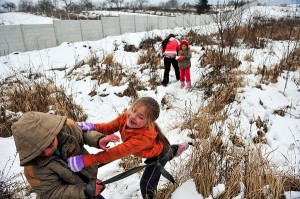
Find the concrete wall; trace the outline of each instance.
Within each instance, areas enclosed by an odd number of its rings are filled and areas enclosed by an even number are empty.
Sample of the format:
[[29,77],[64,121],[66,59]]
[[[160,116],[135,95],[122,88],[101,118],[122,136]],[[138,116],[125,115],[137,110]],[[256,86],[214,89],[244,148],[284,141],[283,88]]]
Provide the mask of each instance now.
[[0,55],[5,55],[15,51],[20,51],[22,52],[26,50],[25,48],[22,30],[20,25],[11,25],[9,26],[0,26],[0,51],[1,49]]
[[120,15],[120,24],[121,34],[131,32],[136,32],[135,17],[134,15]]
[[26,51],[40,49],[53,47],[57,46],[57,44],[54,29],[52,24],[36,24],[32,25],[21,25],[21,28],[23,35],[25,49]]
[[120,35],[121,34],[120,25],[120,18],[118,17],[103,17],[101,18],[103,30],[103,36],[105,37],[109,36],[113,36]]
[[[182,15],[174,17],[154,16],[130,15],[121,15],[117,17],[102,17],[101,20],[54,20],[52,24],[20,25],[10,25],[0,26],[0,56],[6,55],[15,52],[22,52],[32,50],[37,50],[57,46],[64,42],[92,41],[101,39],[108,36],[116,36],[124,33],[148,31],[155,29],[172,29],[178,27],[187,27],[198,26],[213,23],[213,18],[209,15]],[[234,11],[233,13],[237,18],[243,10],[255,5],[255,3]]]
[[99,40],[103,38],[104,38],[102,27],[102,24],[100,20],[89,20],[87,21],[80,21],[81,23],[82,40],[85,41]]

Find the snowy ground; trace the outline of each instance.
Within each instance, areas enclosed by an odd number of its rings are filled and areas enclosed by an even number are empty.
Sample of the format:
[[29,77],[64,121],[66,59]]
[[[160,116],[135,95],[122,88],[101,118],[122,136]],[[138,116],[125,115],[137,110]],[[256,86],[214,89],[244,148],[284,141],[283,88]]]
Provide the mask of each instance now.
[[[297,164],[300,159],[300,99],[299,84],[295,83],[294,79],[300,79],[300,72],[290,72],[286,82],[287,74],[281,75],[276,84],[262,85],[262,89],[258,89],[259,77],[251,72],[264,64],[269,67],[278,62],[286,51],[289,42],[274,42],[264,49],[234,49],[238,53],[242,63],[239,69],[245,72],[245,87],[240,89],[236,99],[231,108],[229,120],[233,121],[240,120],[240,133],[246,138],[251,139],[256,133],[257,129],[249,123],[249,119],[260,117],[263,121],[267,122],[268,128],[267,138],[270,145],[265,147],[266,153],[275,150],[270,158],[272,162],[282,169],[292,169],[296,174],[299,168]],[[65,75],[78,61],[87,59],[90,55],[90,49],[83,46],[89,46],[99,57],[113,52],[117,44],[119,49],[114,52],[115,60],[120,63],[128,70],[136,70],[139,53],[125,52],[123,49],[125,41],[138,47],[141,40],[146,37],[152,37],[156,35],[164,37],[170,33],[184,35],[190,29],[177,28],[173,30],[154,30],[149,32],[127,33],[120,36],[110,36],[98,41],[91,41],[72,43],[64,43],[57,47],[41,50],[8,55],[0,57],[0,81],[16,71],[30,68],[34,71],[44,73],[48,76],[56,79],[59,84],[75,97],[75,101],[82,106],[89,117],[88,122],[106,122],[112,120],[130,104],[130,97],[118,97],[114,93],[123,92],[128,85],[117,87],[106,83],[96,87],[98,94],[104,93],[109,94],[105,97],[96,96],[90,97],[88,94],[97,83],[89,78],[78,81],[66,78]],[[171,83],[166,87],[158,86],[157,90],[138,91],[139,96],[152,96],[159,102],[167,94],[174,108],[168,109],[162,107],[160,116],[157,122],[172,144],[191,140],[186,136],[186,132],[171,128],[175,124],[184,121],[183,112],[186,104],[191,104],[191,110],[196,111],[204,102],[202,92],[196,90],[188,91],[179,88],[179,83],[175,81],[174,71],[171,69],[170,76]],[[20,166],[13,139],[14,138],[0,138],[0,170],[3,178],[13,175],[22,171]],[[111,199],[141,198],[139,191],[139,175],[135,174],[125,179],[108,185],[103,193],[104,197]],[[21,13],[0,14],[0,24],[8,25],[19,24],[52,23],[52,19]],[[197,193],[193,181],[189,180],[180,186],[172,195],[172,199],[180,199],[184,198],[195,199],[202,198],[201,193]],[[192,46],[193,53],[191,73],[192,83],[200,78],[205,69],[199,67],[200,46]],[[255,10],[259,13],[270,16],[287,16],[291,13],[286,11],[286,7],[258,7],[251,8],[251,12],[248,12],[248,16]],[[99,179],[107,179],[123,171],[118,165],[119,161],[115,161],[99,170]],[[273,114],[273,111],[287,106],[292,106],[284,117]],[[288,198],[300,198],[300,192],[285,193]],[[253,62],[244,61],[243,57],[253,51]],[[215,29],[207,26],[205,27],[195,27],[203,30],[203,34]],[[89,65],[77,69],[77,73],[83,73],[89,70]],[[148,81],[145,75],[137,72],[137,76],[144,82]],[[67,71],[61,72],[48,69],[66,67]],[[184,160],[192,151],[192,147],[181,156]],[[172,172],[177,169],[172,167],[172,163],[166,165],[166,169]],[[224,190],[224,185],[218,185],[215,189]],[[167,181],[162,176],[160,185]],[[97,152],[92,148],[88,148],[90,152]],[[218,193],[214,191],[211,198]],[[162,78],[163,69],[160,73]],[[259,104],[261,100],[264,105]],[[23,20],[24,16],[28,17]],[[36,197],[32,194],[32,198]]]

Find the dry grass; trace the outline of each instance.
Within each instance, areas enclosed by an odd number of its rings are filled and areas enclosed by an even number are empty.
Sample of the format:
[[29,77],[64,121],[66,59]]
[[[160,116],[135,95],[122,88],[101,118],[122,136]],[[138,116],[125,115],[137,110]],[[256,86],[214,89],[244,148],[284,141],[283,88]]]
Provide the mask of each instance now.
[[139,45],[139,49],[147,49],[152,48],[154,49],[156,44],[158,43],[156,42],[161,42],[162,40],[162,38],[158,36],[157,36],[153,38],[152,38],[148,36],[148,37],[143,38],[140,44]]
[[199,34],[195,31],[194,30],[190,30],[185,36],[184,38],[189,41],[190,44],[193,45],[200,46],[198,45],[203,46],[215,45],[217,44],[214,39],[213,36],[207,35],[203,35]]
[[[90,57],[86,60],[82,60],[76,64],[74,66],[66,75],[67,78],[74,78],[77,80],[81,80],[86,77],[90,76],[92,80],[97,80],[98,85],[105,83],[109,83],[115,86],[119,86],[125,83],[125,79],[126,75],[121,64],[115,61],[113,53],[108,54],[102,58],[98,57],[96,53],[92,51],[90,53]],[[89,71],[87,72],[79,71],[81,72],[75,71],[85,65],[89,66]]]
[[2,118],[1,117],[0,134],[1,137],[11,136],[11,132],[10,128],[11,124],[17,120],[19,115],[15,113],[22,112],[34,111],[47,112],[51,112],[60,115],[64,115],[76,121],[84,121],[87,117],[83,112],[82,107],[74,103],[72,95],[67,95],[63,88],[56,87],[53,80],[40,78],[36,79],[28,79],[24,76],[20,78],[15,77],[7,80],[6,84],[2,85],[1,89],[2,97],[0,98],[1,110],[1,115],[6,116]]
[[171,101],[171,100],[174,96],[172,94],[168,93],[166,93],[161,100],[161,106],[166,109],[166,110],[171,109],[174,107],[170,101]]
[[125,76],[125,73],[123,73],[123,69],[122,65],[114,60],[114,54],[109,54],[104,57],[104,58],[101,65],[97,65],[91,72],[92,79],[96,79],[99,85],[103,83],[109,82],[110,83],[114,86],[118,86],[122,85],[123,81],[122,83],[123,76]]
[[[291,19],[283,19],[275,20],[275,19],[253,18],[251,22],[245,26],[236,27],[231,29],[228,28],[224,30],[223,41],[224,46],[228,46],[232,45],[236,46],[243,43],[250,47],[255,48],[265,48],[267,44],[267,39],[276,40],[299,40],[300,35],[300,29],[298,28],[300,24],[299,20]],[[233,39],[231,35],[236,35]],[[231,40],[234,39],[234,41]]]
[[[157,69],[160,68],[160,60],[161,58],[157,56],[157,52],[152,48],[148,48],[144,50],[143,50],[140,55],[137,62],[138,65],[144,64],[149,67],[152,71]],[[145,67],[142,67],[140,70],[142,73],[144,69],[145,71]]]
[[236,94],[236,89],[243,85],[242,80],[241,73],[237,71],[233,70],[239,66],[240,62],[231,54],[221,55],[215,51],[208,51],[206,57],[204,57],[202,65],[204,67],[208,65],[210,69],[208,73],[203,75],[199,80],[195,82],[194,88],[204,91],[205,98],[211,98],[210,109],[214,109],[211,111],[214,113],[220,112],[227,104],[229,104],[234,101]]
[[164,199],[171,198],[172,194],[174,191],[176,186],[174,184],[170,183],[167,183],[163,185],[163,187],[158,190],[154,197],[156,199]]
[[136,100],[138,98],[138,94],[137,91],[144,90],[148,90],[143,86],[142,86],[141,82],[137,79],[133,77],[128,84],[128,86],[124,91],[123,93],[116,93],[114,94],[120,97],[126,96],[130,97],[134,100]]
[[159,72],[157,71],[162,68],[161,63],[161,57],[158,56],[157,53],[154,48],[145,48],[141,53],[138,59],[138,64],[142,66],[141,67],[139,71],[143,74],[147,75],[148,76],[149,74],[149,84],[152,90],[156,89],[157,86],[161,84],[160,83],[161,80],[159,76]]
[[17,154],[16,152],[13,159],[8,159],[4,167],[5,168],[1,168],[0,173],[0,198],[3,199],[12,199],[25,198],[25,196],[27,196],[31,194],[32,190],[30,186],[25,178],[24,174],[22,172],[18,173],[9,174],[9,170],[10,171],[12,166],[14,165],[17,158]]
[[137,49],[134,45],[125,43],[124,47],[124,51],[129,52],[137,52],[138,51],[138,47]]
[[300,69],[300,48],[295,48],[295,49],[285,56],[279,63],[275,65],[270,69],[267,69],[264,65],[262,68],[258,68],[257,70],[257,74],[261,75],[261,82],[267,84],[270,82],[272,83],[276,83],[279,76],[285,71],[295,71]]
[[[232,146],[230,143],[225,143],[221,141],[221,137],[218,136],[207,139],[195,140],[193,152],[184,168],[179,168],[180,175],[185,175],[194,180],[198,192],[207,198],[212,192],[212,188],[219,184],[225,184],[226,190],[217,197],[226,199],[234,197],[238,195],[243,191],[244,193],[244,198],[282,198],[284,191],[293,190],[299,190],[299,179],[294,177],[290,178],[285,174],[280,172],[267,161],[268,157],[262,156],[260,148],[244,148]],[[179,184],[182,184],[186,178],[181,181],[179,179]],[[169,186],[168,188],[175,189]]]
[[251,54],[247,54],[244,56],[244,60],[249,62],[253,62],[254,60],[253,55]]
[[[227,47],[237,46],[241,44],[241,43],[245,44],[250,47],[255,48],[266,48],[268,39],[275,40],[299,40],[300,34],[299,24],[300,24],[299,20],[289,19],[281,19],[277,20],[273,19],[272,20],[261,18],[253,18],[251,22],[250,22],[245,26],[239,26],[230,28],[225,26],[222,32],[222,35],[218,33],[210,36],[210,38],[219,38],[220,44],[222,48]],[[191,33],[191,35],[195,35],[195,33]],[[209,44],[213,46],[213,43]],[[198,37],[192,36],[196,38]]]
[[120,166],[126,171],[138,166],[142,163],[142,159],[138,157],[131,155],[121,158],[121,161],[119,165]]
[[3,199],[10,199],[25,198],[25,196],[27,196],[31,193],[31,189],[27,182],[26,181],[22,173],[18,173],[20,174],[16,174],[5,179],[2,179],[5,181],[0,181],[0,198]]
[[[174,177],[179,179],[182,174],[194,180],[198,192],[207,198],[212,192],[212,188],[219,184],[225,184],[226,190],[217,198],[232,198],[244,192],[243,198],[283,198],[283,192],[291,190],[299,190],[299,178],[293,176],[290,179],[288,173],[281,172],[268,161],[269,154],[262,155],[261,144],[268,144],[268,140],[265,136],[268,130],[266,122],[261,120],[259,117],[250,122],[254,123],[258,129],[257,134],[250,143],[241,136],[236,133],[236,126],[229,127],[230,132],[227,139],[222,131],[217,132],[216,136],[212,131],[216,123],[225,123],[227,116],[227,109],[235,100],[237,89],[244,85],[241,74],[238,70],[239,62],[234,55],[215,51],[207,51],[202,63],[202,67],[208,68],[208,73],[203,75],[195,84],[195,89],[203,90],[207,101],[206,105],[202,107],[195,113],[191,113],[188,108],[185,109],[184,120],[180,126],[181,130],[188,129],[192,132],[188,135],[194,140],[194,146],[192,154],[184,167],[179,169],[178,174]],[[297,63],[298,54],[294,53],[289,59]],[[284,115],[284,109],[274,110],[274,114]],[[183,184],[184,180],[179,180],[179,184]],[[170,190],[176,188],[168,186]],[[290,71],[291,67],[285,69]],[[282,65],[288,65],[283,62]],[[250,56],[246,59],[250,60]]]

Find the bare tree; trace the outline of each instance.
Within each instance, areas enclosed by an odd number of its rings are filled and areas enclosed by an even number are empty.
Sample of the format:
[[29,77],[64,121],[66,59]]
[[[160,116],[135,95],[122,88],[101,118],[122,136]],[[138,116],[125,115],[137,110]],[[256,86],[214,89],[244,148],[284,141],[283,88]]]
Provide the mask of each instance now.
[[87,10],[91,10],[95,7],[91,1],[89,0],[81,0],[81,4],[84,9]]
[[29,10],[31,13],[34,7],[32,0],[20,0],[18,6],[19,11],[28,12]]
[[58,8],[58,1],[60,0],[52,0],[52,3],[55,8]]
[[166,5],[167,7],[176,8],[178,7],[178,0],[170,0],[166,2]]
[[234,9],[238,9],[237,8],[242,6],[246,4],[246,2],[242,0],[232,0],[227,3],[229,4],[227,5],[234,6]]
[[135,0],[139,8],[142,9],[144,4],[148,3],[148,0]]
[[53,10],[54,6],[50,0],[40,0],[39,2],[38,0],[37,7],[42,11],[49,12]]
[[124,0],[106,0],[109,5],[111,5],[111,8],[114,3],[116,7],[116,8],[120,8],[121,6],[124,2]]
[[12,2],[6,2],[0,6],[2,7],[8,11],[9,12],[11,12],[16,9],[16,5]]
[[82,6],[81,5],[77,3],[71,2],[71,3],[68,8],[70,9],[68,10],[74,12],[78,12],[82,11]]
[[60,0],[65,4],[64,8],[68,11],[69,10],[72,3],[72,0]]
[[100,8],[103,9],[108,8],[108,2],[104,1],[105,2],[100,2],[99,5]]

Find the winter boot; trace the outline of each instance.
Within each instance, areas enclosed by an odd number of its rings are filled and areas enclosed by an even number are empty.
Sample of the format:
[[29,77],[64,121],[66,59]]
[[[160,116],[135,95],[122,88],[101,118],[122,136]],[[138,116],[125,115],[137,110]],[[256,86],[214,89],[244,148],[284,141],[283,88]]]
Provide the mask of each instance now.
[[166,87],[168,83],[164,80],[160,83],[165,87]]
[[191,81],[187,81],[186,89],[190,89],[191,87]]
[[185,84],[184,81],[180,81],[181,85],[180,83],[180,87],[181,89],[184,88]]

